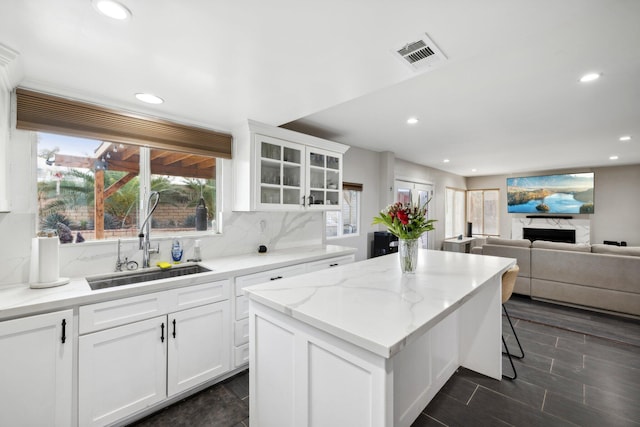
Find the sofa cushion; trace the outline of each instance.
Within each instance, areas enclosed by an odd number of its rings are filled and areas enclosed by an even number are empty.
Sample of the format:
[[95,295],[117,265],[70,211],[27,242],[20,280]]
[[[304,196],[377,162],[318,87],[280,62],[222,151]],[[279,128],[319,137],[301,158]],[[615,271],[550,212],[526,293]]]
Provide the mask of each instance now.
[[607,310],[635,315],[640,315],[640,293],[631,293],[622,291],[557,282],[532,278],[531,281],[531,296],[535,298],[541,298],[569,303],[589,307],[594,307]]
[[577,244],[560,242],[556,242],[537,240],[532,243],[531,247],[541,249],[550,249],[571,251],[584,252],[591,252],[591,246],[588,244]]
[[530,248],[511,246],[488,244],[482,245],[482,254],[485,255],[510,258],[515,258],[520,269],[519,276],[522,277],[530,277],[531,265],[530,252]]
[[591,246],[591,251],[594,253],[611,254],[615,255],[638,256],[640,257],[640,247],[621,247],[610,245],[599,244],[595,244]]
[[531,241],[527,239],[505,239],[494,237],[488,237],[486,243],[487,244],[495,245],[512,246],[529,248],[531,245]]
[[640,259],[637,257],[606,254],[598,254],[572,251],[531,248],[531,278],[557,282],[635,293],[640,293],[640,283],[638,279],[638,271],[640,271]]
[[481,246],[475,246],[477,247],[472,247],[470,251],[471,254],[483,254],[483,251]]

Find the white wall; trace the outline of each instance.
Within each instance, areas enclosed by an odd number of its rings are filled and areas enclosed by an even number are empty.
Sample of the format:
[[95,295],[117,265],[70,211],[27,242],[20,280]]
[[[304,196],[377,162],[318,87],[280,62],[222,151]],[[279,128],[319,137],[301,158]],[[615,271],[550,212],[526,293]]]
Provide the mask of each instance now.
[[412,181],[422,183],[431,183],[434,187],[434,197],[428,207],[435,212],[434,218],[438,220],[435,224],[435,229],[429,233],[435,233],[435,249],[440,249],[445,236],[445,190],[448,186],[460,189],[467,189],[466,178],[440,170],[398,159],[395,160],[395,178],[407,181]]
[[[576,218],[589,219],[590,223],[591,243],[600,243],[604,240],[625,241],[631,246],[640,246],[640,165],[593,168],[582,168],[574,170],[546,171],[527,173],[527,175],[539,175],[593,171],[595,178],[594,196],[595,200],[595,213],[591,215],[581,214],[572,215]],[[522,214],[507,214],[506,185],[507,175],[467,178],[467,189],[479,189],[496,188],[500,189],[500,235],[504,238],[511,238],[511,218],[526,216]]]
[[435,195],[428,208],[433,210],[434,216],[438,221],[435,225],[434,236],[436,249],[440,249],[444,240],[445,196],[445,187],[466,188],[465,178],[443,171],[395,158],[392,152],[376,152],[356,147],[351,147],[344,156],[344,181],[362,183],[363,187],[361,211],[361,232],[356,236],[334,239],[327,239],[326,243],[357,247],[356,260],[362,260],[371,256],[371,247],[374,231],[384,231],[384,227],[371,225],[372,219],[386,206],[393,201],[393,183],[395,179],[415,182],[433,184]]
[[340,238],[325,239],[327,244],[336,244],[357,248],[356,260],[360,261],[370,257],[371,249],[371,234],[379,228],[372,225],[372,220],[378,213],[382,207],[379,201],[379,191],[381,179],[379,169],[380,153],[355,147],[351,147],[345,154],[343,160],[343,181],[363,184],[363,191],[361,195],[360,218],[360,230],[357,235]]

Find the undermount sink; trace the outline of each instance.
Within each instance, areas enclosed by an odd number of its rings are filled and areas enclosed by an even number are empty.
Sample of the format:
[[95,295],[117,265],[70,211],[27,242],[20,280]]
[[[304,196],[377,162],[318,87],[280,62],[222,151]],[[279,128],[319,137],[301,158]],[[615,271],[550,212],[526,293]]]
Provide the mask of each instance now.
[[198,265],[189,265],[187,266],[173,267],[166,269],[153,268],[126,274],[119,273],[110,275],[97,276],[90,278],[86,278],[92,290],[95,290],[133,284],[143,282],[163,279],[208,272],[212,270]]

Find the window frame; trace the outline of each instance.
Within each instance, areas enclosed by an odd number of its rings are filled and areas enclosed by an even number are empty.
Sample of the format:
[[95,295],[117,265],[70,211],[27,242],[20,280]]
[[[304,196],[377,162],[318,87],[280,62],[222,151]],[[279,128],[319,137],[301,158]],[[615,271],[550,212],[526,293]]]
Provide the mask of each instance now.
[[[135,229],[139,229],[141,219],[146,216],[149,193],[153,176],[163,176],[152,172],[152,150],[160,150],[169,152],[191,154],[187,148],[175,146],[173,150],[132,144],[127,144],[133,147],[137,147],[139,151],[138,172],[137,176],[139,183],[136,208],[137,214]],[[165,239],[177,236],[207,236],[221,234],[221,224],[220,217],[223,200],[222,175],[223,177],[222,159],[210,154],[206,156],[215,159],[215,173],[211,179],[215,180],[215,205],[212,213],[213,221],[212,227],[202,231],[194,230],[172,230],[168,228],[162,229],[151,229],[154,238]],[[110,241],[117,239],[135,239],[135,236],[105,236],[101,238],[93,238],[82,243],[96,243]],[[41,219],[38,208],[36,224],[36,232],[41,231]],[[78,137],[74,135],[56,132],[56,134],[69,137]],[[100,143],[105,141],[93,138],[84,138]],[[35,131],[39,133],[54,134],[46,131]],[[36,176],[35,184],[38,185],[39,180]],[[97,208],[94,204],[93,208],[94,212]],[[93,170],[94,174],[99,171]],[[40,141],[36,141],[36,146]],[[39,151],[39,146],[35,149]],[[105,217],[104,211],[102,217]]]
[[[468,222],[472,215],[470,215],[471,204],[469,200],[471,193],[481,192],[482,196],[482,201],[480,205],[482,211],[480,217],[482,218],[481,227],[480,226],[481,232],[479,233],[471,233],[480,236],[500,236],[500,188],[484,188],[482,189],[476,189],[466,190],[467,195],[466,198],[466,202],[467,206],[466,211],[466,217]],[[497,234],[490,234],[485,232],[485,218],[486,220],[485,211],[485,192],[497,192],[496,224]]]
[[[465,233],[465,224],[467,217],[467,190],[455,187],[445,187],[445,239],[450,239]],[[462,209],[464,221],[463,220],[462,230],[456,230],[455,223],[456,214],[461,209]],[[462,193],[465,195],[463,196],[464,206],[461,208],[455,206],[457,198],[455,194]],[[452,204],[453,211],[450,218],[449,207],[449,202],[450,192],[452,192],[453,198]],[[452,235],[447,235],[448,228],[447,225],[450,220],[452,221]]]
[[[361,212],[363,188],[362,184],[359,184],[343,182],[341,198],[343,198],[342,203],[343,208],[335,211],[326,211],[324,217],[325,221],[325,237],[327,240],[347,238],[360,236],[361,224]],[[345,191],[353,191],[356,195],[357,206],[356,221],[356,232],[352,233],[344,234],[344,228],[345,224],[343,214],[344,207],[346,202],[344,201]],[[327,234],[328,218],[330,213],[337,213],[337,234],[334,236],[328,236]]]

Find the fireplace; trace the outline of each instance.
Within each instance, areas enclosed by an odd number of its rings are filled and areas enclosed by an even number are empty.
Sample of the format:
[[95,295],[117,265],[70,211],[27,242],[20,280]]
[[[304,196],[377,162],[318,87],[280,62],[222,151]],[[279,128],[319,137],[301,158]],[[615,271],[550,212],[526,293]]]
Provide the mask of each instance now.
[[[524,236],[524,229],[528,228],[530,232],[536,233],[540,231],[568,231],[573,234],[574,243],[586,244],[590,244],[590,219],[573,219],[537,217],[533,218],[517,217],[512,217],[511,239],[529,239],[533,240],[533,236]],[[539,240],[557,240],[552,237],[535,237]],[[573,241],[564,239],[561,241]]]
[[523,230],[523,238],[531,241],[540,240],[571,243],[576,243],[576,229],[561,229],[539,228],[524,228]]

